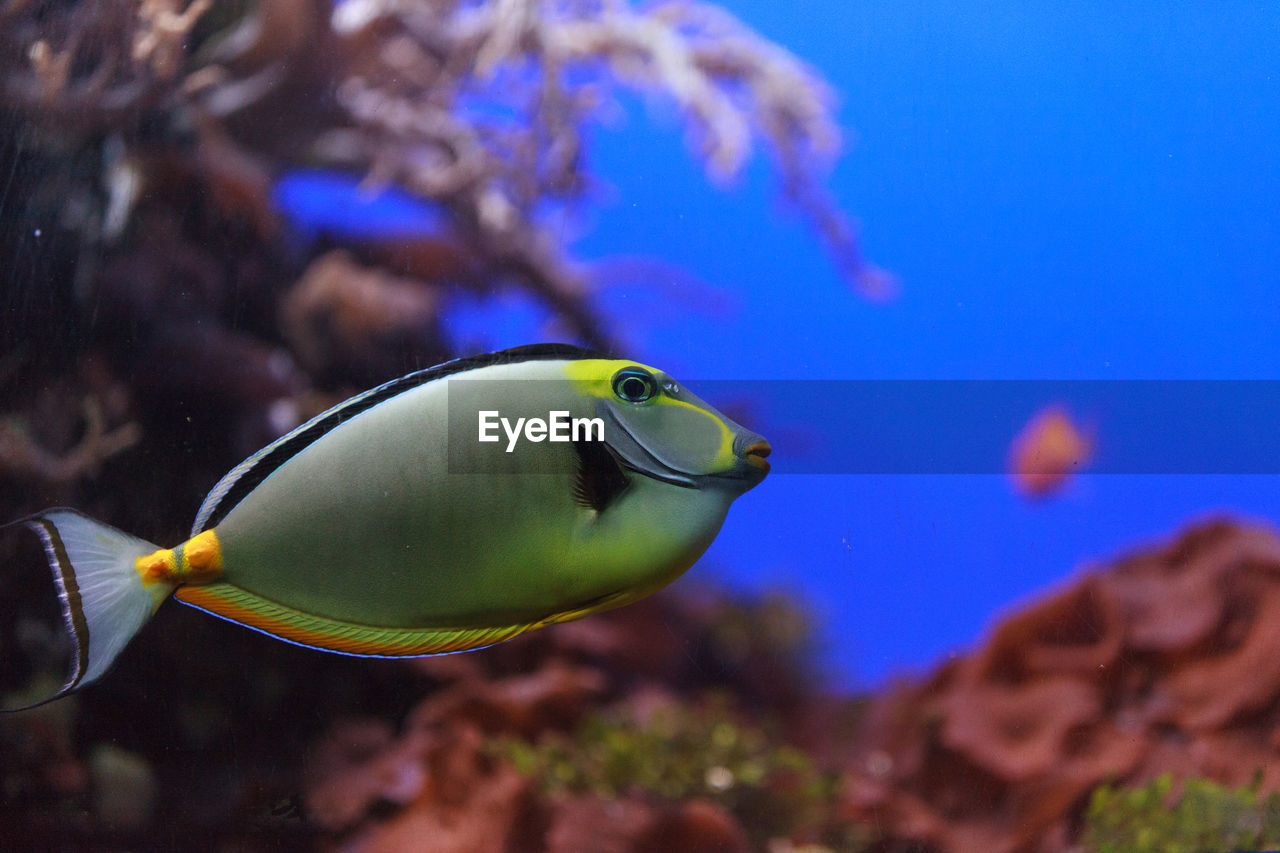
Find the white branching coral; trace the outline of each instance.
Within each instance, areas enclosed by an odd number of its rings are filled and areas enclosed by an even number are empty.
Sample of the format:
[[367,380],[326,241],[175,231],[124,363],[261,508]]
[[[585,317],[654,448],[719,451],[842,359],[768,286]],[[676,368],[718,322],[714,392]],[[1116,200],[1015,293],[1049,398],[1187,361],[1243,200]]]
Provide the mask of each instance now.
[[550,198],[571,198],[583,188],[583,131],[615,85],[674,99],[688,125],[692,144],[714,179],[723,183],[739,174],[759,138],[774,156],[787,195],[809,214],[851,278],[865,291],[879,295],[889,280],[863,262],[850,226],[821,189],[820,176],[840,150],[840,134],[832,116],[834,98],[827,84],[791,54],[757,35],[718,6],[696,2],[667,2],[639,9],[622,0],[488,0],[484,2],[376,0],[350,0],[336,8],[331,25],[345,39],[373,38],[381,44],[380,63],[340,89],[338,98],[358,127],[334,131],[319,144],[325,154],[365,168],[378,180],[397,182],[460,207],[484,237],[509,242],[514,229],[527,236],[538,204]]
[[198,20],[212,6],[212,0],[193,0],[184,8],[180,8],[178,0],[142,0],[137,13],[141,25],[135,33],[132,43],[131,58],[134,62],[148,63],[160,79],[169,79],[180,69],[184,56],[185,43]]
[[158,103],[173,87],[177,76],[184,71],[193,29],[212,5],[212,0],[101,0],[91,3],[66,4],[16,0],[0,6],[0,89],[4,104],[31,114],[38,109],[40,120],[58,130],[90,134],[106,131],[122,120]]
[[[839,150],[839,133],[831,118],[832,97],[828,86],[789,53],[759,37],[722,9],[706,3],[674,2],[639,10],[620,0],[597,2],[541,0],[492,0],[475,4],[447,0],[407,3],[394,0],[351,0],[336,9],[333,21],[336,31],[350,37],[391,23],[413,39],[408,43],[427,53],[445,54],[480,84],[492,81],[501,65],[532,70],[520,94],[536,103],[520,105],[549,128],[568,118],[582,118],[596,107],[597,98],[571,101],[567,73],[602,66],[614,80],[636,89],[660,92],[673,98],[689,120],[695,143],[714,177],[731,178],[749,158],[754,128],[779,154],[817,155],[826,162]],[[395,73],[407,70],[402,59],[409,51],[405,42],[391,38],[387,65],[399,94],[441,95],[460,81],[444,67],[429,79]],[[589,85],[605,83],[599,75]]]

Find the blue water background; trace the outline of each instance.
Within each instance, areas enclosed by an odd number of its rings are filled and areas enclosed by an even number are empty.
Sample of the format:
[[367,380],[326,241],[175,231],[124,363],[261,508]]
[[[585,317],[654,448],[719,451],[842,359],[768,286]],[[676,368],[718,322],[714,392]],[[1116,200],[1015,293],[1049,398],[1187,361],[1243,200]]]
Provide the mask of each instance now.
[[[709,187],[673,113],[630,111],[625,123],[596,132],[590,162],[611,187],[585,219],[562,226],[578,257],[657,257],[674,270],[621,271],[601,298],[612,328],[637,356],[688,379],[1280,379],[1280,7],[1261,3],[1065,3],[807,0],[797,3],[733,0],[725,6],[818,69],[842,96],[840,119],[853,144],[830,180],[836,199],[860,219],[865,253],[900,279],[901,297],[884,306],[857,297],[795,211],[778,202],[772,175],[762,157],[726,192]],[[1166,538],[1190,521],[1220,514],[1280,521],[1280,477],[1259,475],[1083,475],[1052,500],[1032,503],[1017,495],[1004,475],[794,474],[779,471],[736,504],[722,533],[693,575],[745,591],[782,590],[799,595],[818,617],[823,663],[835,685],[854,689],[917,670],[975,643],[997,614],[1105,558]],[[452,331],[460,346],[505,346],[558,336],[545,328],[545,313],[517,296],[454,305]],[[387,202],[354,214],[375,230],[430,224],[432,217]],[[301,182],[282,186],[281,198],[307,222],[327,225],[334,216]],[[1134,419],[1095,422],[1099,445],[1142,445],[1150,425]],[[835,409],[829,416],[860,421],[865,432],[912,429],[876,411]],[[792,422],[762,401],[776,443],[803,439],[808,425]]]

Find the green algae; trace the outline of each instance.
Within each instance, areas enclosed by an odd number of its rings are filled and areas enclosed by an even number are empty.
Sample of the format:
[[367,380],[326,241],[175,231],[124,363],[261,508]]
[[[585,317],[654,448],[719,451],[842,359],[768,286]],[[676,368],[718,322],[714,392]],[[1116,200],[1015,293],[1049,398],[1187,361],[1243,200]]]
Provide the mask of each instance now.
[[664,706],[639,720],[615,711],[589,716],[574,732],[549,734],[532,743],[514,738],[496,741],[493,751],[510,761],[522,775],[534,778],[546,793],[588,794],[608,799],[634,795],[657,801],[711,800],[733,814],[753,839],[831,836],[832,816],[839,783],[838,774],[820,769],[810,754],[780,741],[772,729],[741,720],[724,695],[713,695],[705,702]]
[[1182,783],[1180,793],[1174,798],[1175,783],[1171,775],[1165,774],[1140,787],[1123,789],[1106,784],[1094,791],[1086,813],[1082,842],[1085,849],[1097,853],[1209,853],[1280,848],[1280,794],[1273,792],[1264,796],[1259,790],[1260,777],[1249,785],[1232,788],[1204,779],[1187,779]]

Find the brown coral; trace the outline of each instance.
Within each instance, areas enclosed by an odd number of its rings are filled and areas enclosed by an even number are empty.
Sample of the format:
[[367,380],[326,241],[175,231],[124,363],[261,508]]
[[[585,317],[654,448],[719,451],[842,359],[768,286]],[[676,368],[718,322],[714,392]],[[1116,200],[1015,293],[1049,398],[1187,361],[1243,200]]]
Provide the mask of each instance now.
[[[566,744],[601,707],[612,708],[634,728],[699,702],[678,686],[691,676],[703,687],[730,678],[743,707],[781,720],[800,716],[791,705],[800,687],[795,666],[786,673],[771,673],[752,652],[769,641],[752,638],[739,661],[714,674],[708,665],[718,654],[727,603],[691,607],[663,594],[588,622],[563,625],[477,654],[423,659],[413,666],[439,680],[438,688],[418,701],[396,731],[384,721],[355,717],[332,727],[319,741],[305,773],[304,812],[334,837],[379,849],[414,849],[413,835],[430,831],[434,850],[508,849],[558,851],[746,850],[773,818],[748,813],[711,800],[717,789],[675,801],[635,781],[614,791],[555,787],[536,775],[516,775],[502,743],[535,743],[545,736]],[[829,819],[832,800],[828,794],[814,814],[783,816],[798,833],[819,831]],[[679,643],[649,645],[641,669],[629,652],[659,622]],[[754,704],[745,685],[774,687],[786,705]],[[779,604],[751,607],[751,615],[768,609],[777,620]],[[589,637],[574,628],[589,625]],[[714,611],[719,622],[703,621]],[[793,777],[780,773],[779,785]]]
[[846,787],[847,815],[885,827],[890,838],[913,839],[941,850],[1066,850],[1084,801],[1092,787],[1107,779],[1142,782],[1166,771],[1214,778],[1233,785],[1245,784],[1260,770],[1265,788],[1276,789],[1280,779],[1271,769],[1280,757],[1280,743],[1272,734],[1280,724],[1280,659],[1273,653],[1280,641],[1280,541],[1269,531],[1215,522],[1193,529],[1170,546],[1124,560],[1004,619],[978,651],[949,664],[924,683],[903,686],[876,699],[866,717]]
[[413,357],[424,359],[428,364],[445,360],[438,320],[441,292],[419,281],[396,278],[380,270],[360,267],[347,252],[334,251],[317,258],[281,300],[281,332],[310,374],[323,380],[369,385],[394,373]]

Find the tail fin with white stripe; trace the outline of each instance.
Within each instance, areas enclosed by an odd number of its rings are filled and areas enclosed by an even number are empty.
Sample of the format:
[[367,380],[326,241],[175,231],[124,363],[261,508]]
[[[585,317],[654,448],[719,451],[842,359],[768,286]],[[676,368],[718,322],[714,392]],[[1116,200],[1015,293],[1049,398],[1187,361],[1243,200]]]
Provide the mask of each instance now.
[[58,691],[34,704],[41,704],[66,694],[101,677],[132,638],[150,618],[173,587],[160,581],[145,586],[134,561],[158,550],[158,546],[94,520],[72,509],[50,509],[18,522],[34,530],[42,540],[58,591],[64,624],[71,641],[72,659],[69,674]]

